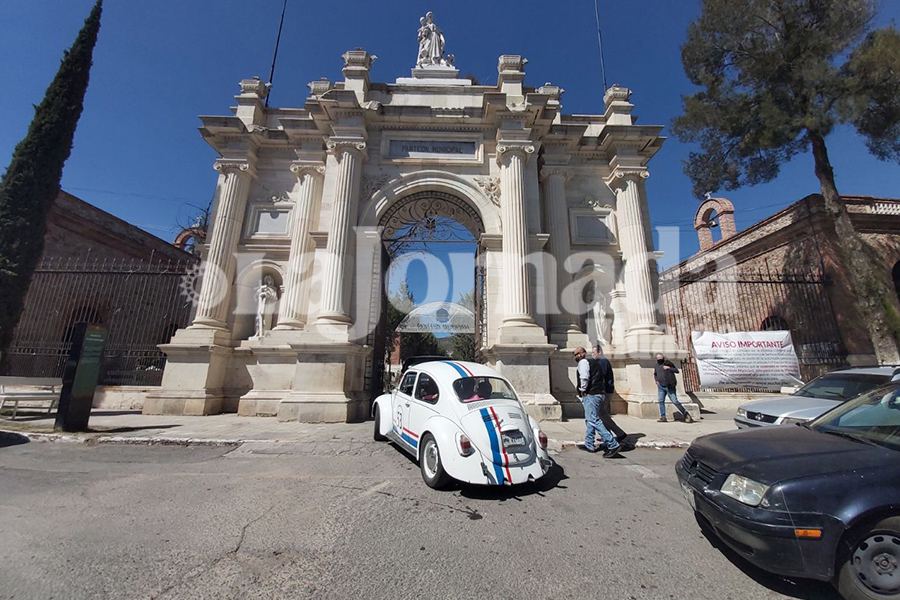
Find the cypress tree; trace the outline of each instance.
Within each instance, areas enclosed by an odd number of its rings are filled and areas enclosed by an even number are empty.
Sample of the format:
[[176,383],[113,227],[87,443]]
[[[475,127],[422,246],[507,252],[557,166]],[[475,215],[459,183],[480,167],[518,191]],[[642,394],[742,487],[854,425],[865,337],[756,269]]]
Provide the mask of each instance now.
[[47,214],[59,191],[64,164],[69,156],[88,84],[93,52],[100,25],[102,0],[97,0],[72,46],[64,55],[59,70],[47,89],[25,136],[15,148],[11,161],[0,183],[0,357],[8,346],[22,310],[25,295],[33,272],[43,252]]

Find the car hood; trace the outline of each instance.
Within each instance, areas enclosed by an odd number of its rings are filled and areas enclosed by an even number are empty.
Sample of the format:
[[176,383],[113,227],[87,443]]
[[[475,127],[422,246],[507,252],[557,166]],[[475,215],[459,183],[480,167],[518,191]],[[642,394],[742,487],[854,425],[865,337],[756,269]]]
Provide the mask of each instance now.
[[898,458],[895,451],[808,429],[804,427],[788,425],[746,430],[731,431],[704,436],[695,440],[690,449],[693,458],[722,473],[736,473],[767,485],[796,478],[822,475],[844,471],[883,467]]
[[741,407],[747,411],[782,417],[802,418],[811,419],[817,417],[842,403],[840,400],[828,399],[791,395],[787,396],[773,397],[742,404]]

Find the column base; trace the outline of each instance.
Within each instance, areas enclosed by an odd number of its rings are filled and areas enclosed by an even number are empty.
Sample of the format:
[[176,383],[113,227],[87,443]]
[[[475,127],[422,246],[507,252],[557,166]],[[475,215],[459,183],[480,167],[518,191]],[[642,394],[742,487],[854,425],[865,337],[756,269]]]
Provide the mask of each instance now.
[[142,409],[143,414],[189,415],[194,416],[222,413],[228,401],[223,390],[233,352],[229,330],[200,326],[192,326],[177,331],[169,343],[158,346],[168,356],[159,390],[148,395]]
[[323,392],[312,393],[302,392],[292,392],[279,403],[277,415],[278,421],[297,421],[305,423],[345,423],[363,421],[368,417],[369,404],[363,397],[355,395],[348,395],[342,392],[327,393]]
[[561,420],[562,410],[559,401],[551,392],[549,360],[552,353],[556,352],[556,347],[547,343],[529,344],[509,344],[497,343],[485,350],[485,356],[490,364],[513,385],[527,411],[537,420]]

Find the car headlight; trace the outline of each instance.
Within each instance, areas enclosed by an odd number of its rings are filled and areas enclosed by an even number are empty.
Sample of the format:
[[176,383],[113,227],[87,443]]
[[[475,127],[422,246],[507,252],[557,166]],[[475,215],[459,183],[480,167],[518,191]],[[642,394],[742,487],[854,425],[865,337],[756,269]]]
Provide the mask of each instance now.
[[769,488],[770,487],[762,484],[736,474],[730,474],[720,489],[722,493],[739,501],[750,506],[759,506]]
[[739,407],[736,412],[737,416],[744,416],[744,418],[747,414],[747,412],[745,408]]
[[805,423],[807,422],[807,419],[799,418],[784,417],[779,424],[786,425],[793,425]]

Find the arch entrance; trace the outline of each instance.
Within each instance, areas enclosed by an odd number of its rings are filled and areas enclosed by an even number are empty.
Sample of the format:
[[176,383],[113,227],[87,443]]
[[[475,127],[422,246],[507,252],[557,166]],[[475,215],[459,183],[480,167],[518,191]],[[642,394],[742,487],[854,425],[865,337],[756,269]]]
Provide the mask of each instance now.
[[[427,190],[408,194],[393,202],[379,217],[378,226],[381,233],[381,259],[374,275],[380,286],[379,310],[369,315],[370,323],[368,344],[373,350],[366,366],[366,391],[373,397],[388,387],[406,357],[423,354],[446,355],[462,360],[480,360],[486,327],[485,278],[484,258],[479,240],[485,231],[484,222],[477,208],[458,195],[439,190]],[[454,320],[454,328],[442,315],[474,313],[471,327]],[[419,314],[433,309],[435,315]],[[416,327],[408,326],[412,319]]]

